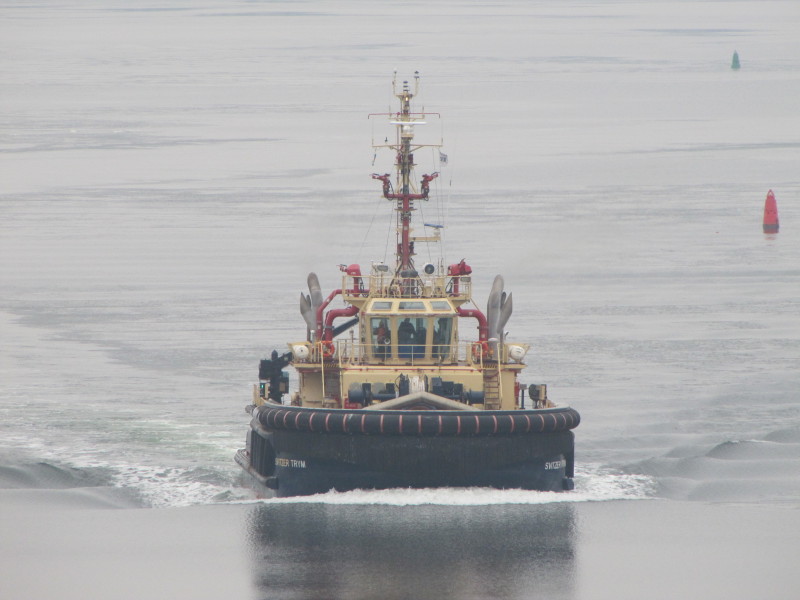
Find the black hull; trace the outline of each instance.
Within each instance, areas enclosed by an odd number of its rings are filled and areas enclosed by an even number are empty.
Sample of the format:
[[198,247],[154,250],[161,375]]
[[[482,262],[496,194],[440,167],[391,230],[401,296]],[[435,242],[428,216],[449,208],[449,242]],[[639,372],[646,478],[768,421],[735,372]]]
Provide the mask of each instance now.
[[276,405],[261,407],[254,412],[247,448],[237,454],[237,462],[273,495],[280,497],[316,494],[334,490],[446,487],[482,487],[556,491],[571,489],[574,466],[574,436],[571,430],[579,423],[578,412],[568,408],[521,411],[357,411],[309,409]]

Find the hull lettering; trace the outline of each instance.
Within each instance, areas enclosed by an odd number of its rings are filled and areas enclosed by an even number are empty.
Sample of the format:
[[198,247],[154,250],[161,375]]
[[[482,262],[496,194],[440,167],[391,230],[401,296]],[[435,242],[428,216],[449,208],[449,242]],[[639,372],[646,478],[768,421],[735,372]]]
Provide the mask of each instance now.
[[556,470],[561,469],[566,467],[566,462],[565,458],[560,460],[556,461],[545,462],[545,470]]
[[275,458],[275,465],[281,467],[297,468],[306,469],[306,461],[304,460],[281,458]]

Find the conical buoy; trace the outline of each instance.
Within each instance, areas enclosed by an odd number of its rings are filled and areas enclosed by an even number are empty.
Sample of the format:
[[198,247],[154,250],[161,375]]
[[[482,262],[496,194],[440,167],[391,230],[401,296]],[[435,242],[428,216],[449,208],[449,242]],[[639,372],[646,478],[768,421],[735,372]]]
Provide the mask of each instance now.
[[777,233],[779,230],[779,223],[776,200],[773,191],[769,189],[765,202],[763,221],[763,233]]
[[731,66],[732,69],[736,70],[740,68],[740,63],[738,53],[736,50],[733,55]]

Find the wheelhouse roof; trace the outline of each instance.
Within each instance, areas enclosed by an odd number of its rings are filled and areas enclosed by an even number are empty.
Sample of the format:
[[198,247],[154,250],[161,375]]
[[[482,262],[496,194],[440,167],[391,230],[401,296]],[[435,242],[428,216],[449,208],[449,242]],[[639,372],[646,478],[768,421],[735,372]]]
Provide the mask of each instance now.
[[373,315],[409,315],[448,316],[456,314],[456,310],[452,302],[447,298],[376,298],[368,301],[363,313]]

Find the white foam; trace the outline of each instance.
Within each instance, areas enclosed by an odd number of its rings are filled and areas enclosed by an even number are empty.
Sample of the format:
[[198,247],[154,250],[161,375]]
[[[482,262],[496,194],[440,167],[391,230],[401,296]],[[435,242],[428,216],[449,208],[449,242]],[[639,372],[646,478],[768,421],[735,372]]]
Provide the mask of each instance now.
[[624,473],[614,469],[600,465],[592,464],[587,464],[576,467],[575,482],[575,490],[569,494],[582,497],[578,501],[595,501],[647,499],[655,497],[656,485],[655,479],[648,475]]
[[546,492],[522,490],[500,490],[484,488],[437,488],[415,489],[361,490],[345,492],[330,491],[326,493],[308,496],[259,500],[265,503],[315,503],[344,505],[353,504],[367,504],[401,506],[434,505],[469,506],[504,504],[541,504],[645,499],[653,497],[655,486],[654,480],[648,476],[625,474],[597,465],[585,465],[576,471],[574,490],[567,492]]
[[117,486],[135,490],[144,502],[149,506],[155,508],[178,507],[213,503],[217,497],[230,495],[230,486],[225,486],[199,481],[193,478],[193,470],[173,467],[166,468],[136,465],[114,465],[114,482]]
[[222,482],[203,481],[196,468],[155,466],[104,460],[88,457],[74,457],[69,463],[71,467],[87,469],[99,469],[107,472],[110,485],[132,491],[145,506],[154,508],[180,507],[253,498],[248,490],[233,487]]
[[[556,503],[646,499],[654,496],[655,482],[653,477],[623,473],[600,465],[583,464],[576,467],[575,489],[568,492],[543,492],[523,490],[500,490],[485,488],[444,488],[335,491],[309,496],[257,500],[257,502],[286,503],[315,503],[345,505],[365,505],[369,504],[399,506],[431,505],[474,506],[500,504],[523,504],[532,505]],[[107,470],[112,485],[135,492],[144,505],[155,508],[180,507],[216,503],[249,503],[254,501],[252,491],[246,488],[236,487],[226,474],[214,474],[214,465],[210,470],[200,469],[196,466],[174,466],[135,464],[124,461],[110,459],[91,450],[73,453],[67,464],[74,467]],[[53,449],[42,448],[42,453],[57,463],[64,461],[64,456]]]

